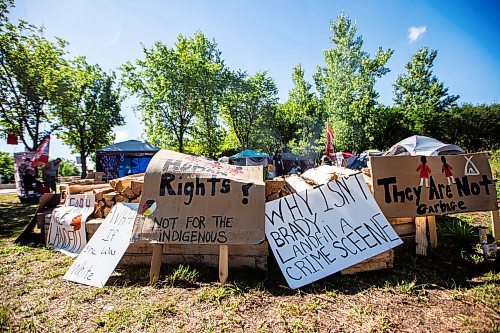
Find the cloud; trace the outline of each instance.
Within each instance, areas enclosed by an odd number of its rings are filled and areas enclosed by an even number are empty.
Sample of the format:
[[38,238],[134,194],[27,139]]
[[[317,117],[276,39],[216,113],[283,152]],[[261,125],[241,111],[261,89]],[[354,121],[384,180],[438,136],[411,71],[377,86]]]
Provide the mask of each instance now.
[[426,31],[427,27],[425,26],[415,27],[417,26],[413,26],[408,29],[408,39],[410,43],[414,42],[423,36]]
[[120,142],[126,140],[129,136],[128,131],[124,130],[119,130],[115,131],[115,142]]

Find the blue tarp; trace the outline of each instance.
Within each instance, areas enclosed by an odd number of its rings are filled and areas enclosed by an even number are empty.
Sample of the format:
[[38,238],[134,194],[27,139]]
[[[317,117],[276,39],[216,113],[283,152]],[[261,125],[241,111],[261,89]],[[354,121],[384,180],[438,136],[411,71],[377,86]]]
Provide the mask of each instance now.
[[269,157],[269,155],[264,153],[253,151],[255,150],[253,150],[248,149],[236,154],[229,157],[230,160],[246,158],[262,158]]

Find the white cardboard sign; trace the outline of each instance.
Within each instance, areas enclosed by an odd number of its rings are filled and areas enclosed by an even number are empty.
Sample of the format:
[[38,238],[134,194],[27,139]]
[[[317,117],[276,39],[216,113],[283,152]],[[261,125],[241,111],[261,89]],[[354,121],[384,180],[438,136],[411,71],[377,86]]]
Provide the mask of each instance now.
[[265,224],[266,236],[275,257],[290,287],[295,289],[308,284],[393,248],[402,242],[378,207],[361,174],[346,176],[332,182],[266,203]]
[[111,211],[64,276],[64,279],[75,282],[98,287],[103,287],[128,248],[129,243],[139,203],[116,203]]
[[87,242],[86,237],[86,230],[85,223],[88,217],[93,213],[95,204],[95,198],[93,194],[79,194],[68,196],[65,202],[65,206],[54,209],[51,215],[51,217],[46,245],[69,256],[76,257],[85,246]]

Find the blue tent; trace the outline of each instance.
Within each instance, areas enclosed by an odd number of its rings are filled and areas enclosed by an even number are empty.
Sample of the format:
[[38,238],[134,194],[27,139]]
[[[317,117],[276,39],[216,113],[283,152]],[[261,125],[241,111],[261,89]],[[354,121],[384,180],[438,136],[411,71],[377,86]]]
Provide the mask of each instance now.
[[253,151],[255,150],[252,150],[248,149],[236,154],[229,157],[230,160],[240,159],[247,158],[262,158],[269,157],[269,155],[264,153]]
[[96,170],[99,171],[104,172],[104,179],[108,180],[113,178],[122,177],[127,175],[145,172],[150,161],[156,152],[160,150],[159,148],[154,146],[147,142],[143,142],[136,140],[129,140],[105,147],[96,151]]
[[257,165],[267,166],[269,162],[269,155],[264,153],[258,152],[248,149],[236,154],[229,157],[230,162],[237,165],[246,166],[259,166]]

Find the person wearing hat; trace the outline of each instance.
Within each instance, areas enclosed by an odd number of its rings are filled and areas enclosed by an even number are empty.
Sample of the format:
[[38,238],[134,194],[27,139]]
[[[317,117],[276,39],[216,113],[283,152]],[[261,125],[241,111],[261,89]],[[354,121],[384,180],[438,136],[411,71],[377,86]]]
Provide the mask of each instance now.
[[54,192],[56,192],[56,180],[58,176],[58,171],[59,165],[62,160],[61,158],[58,158],[45,164],[43,168],[43,177],[44,185],[49,188]]

